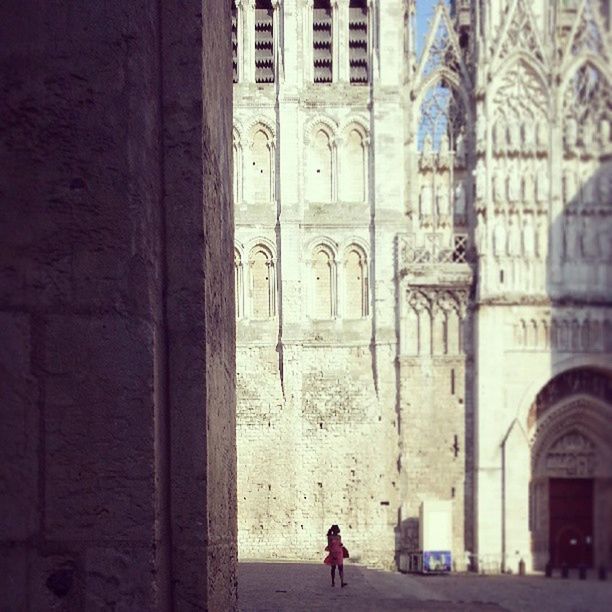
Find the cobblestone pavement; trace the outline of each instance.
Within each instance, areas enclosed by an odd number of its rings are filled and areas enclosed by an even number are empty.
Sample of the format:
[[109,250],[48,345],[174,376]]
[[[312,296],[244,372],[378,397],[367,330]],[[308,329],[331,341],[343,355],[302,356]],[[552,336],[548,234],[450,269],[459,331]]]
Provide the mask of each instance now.
[[328,568],[321,564],[250,562],[241,562],[239,566],[239,608],[240,612],[315,611],[379,612],[407,610],[414,611],[537,612],[610,612],[612,608],[612,581],[602,582],[592,579],[580,582],[576,577],[565,581],[559,578],[549,579],[538,576],[482,576],[471,574],[462,574],[443,576],[419,576],[376,570],[349,564],[345,566],[346,588],[331,588]]

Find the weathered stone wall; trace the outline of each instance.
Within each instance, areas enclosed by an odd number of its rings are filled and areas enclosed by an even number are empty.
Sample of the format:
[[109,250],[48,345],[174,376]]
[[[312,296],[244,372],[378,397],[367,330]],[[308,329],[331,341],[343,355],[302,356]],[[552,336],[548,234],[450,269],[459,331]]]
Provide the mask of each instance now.
[[1,160],[0,287],[2,419],[0,452],[2,503],[0,526],[0,607],[13,610],[71,609],[233,609],[235,602],[234,320],[230,261],[233,224],[230,187],[231,86],[229,82],[229,46],[222,24],[229,23],[229,9],[222,3],[188,2],[158,5],[90,4],[83,6],[31,3],[4,5],[1,18]]
[[[610,129],[609,18],[597,12],[603,4],[584,1],[532,8],[528,2],[453,3],[450,12],[441,2],[432,11],[429,35],[414,39],[416,2],[374,1],[368,20],[370,82],[366,88],[347,82],[348,28],[344,1],[333,6],[335,64],[331,83],[313,83],[312,14],[308,4],[285,0],[274,13],[275,83],[254,83],[253,7],[238,6],[238,81],[235,85],[236,256],[240,291],[238,448],[244,460],[239,477],[240,552],[245,556],[308,556],[317,548],[337,498],[328,494],[327,473],[349,484],[354,468],[360,479],[343,490],[347,505],[335,520],[350,530],[368,562],[417,548],[419,503],[426,498],[454,500],[452,549],[460,569],[468,551],[484,571],[517,570],[520,557],[530,564],[529,453],[535,443],[524,410],[548,380],[569,367],[609,368],[610,297]],[[345,289],[346,275],[359,276],[345,254],[357,244],[367,256],[368,313],[354,319],[358,284]],[[256,244],[267,245],[270,265],[267,286],[255,285],[252,254]],[[351,201],[364,177],[358,154],[346,155],[346,144],[356,142],[355,126],[367,155],[367,192],[361,201]],[[253,294],[275,302],[263,321],[252,315]],[[384,521],[378,508],[364,500],[375,490],[390,502]],[[360,444],[366,433],[380,446],[377,453]],[[606,500],[596,503],[598,517],[606,513]],[[286,530],[301,546],[286,546]]]
[[[380,18],[380,36],[386,41],[384,62],[372,66],[372,86],[349,85],[345,77],[333,85],[315,85],[309,76],[311,52],[307,47],[308,8],[292,0],[283,3],[283,71],[276,85],[254,84],[248,72],[250,30],[244,30],[243,75],[234,92],[237,193],[236,218],[236,245],[241,257],[241,312],[237,329],[239,500],[239,550],[242,557],[322,559],[328,526],[339,522],[352,557],[371,564],[393,566],[400,493],[398,430],[399,422],[395,358],[397,350],[394,238],[404,218],[403,179],[397,168],[403,154],[401,79],[401,3],[392,2]],[[252,309],[253,294],[250,254],[256,244],[266,244],[274,263],[276,309],[267,320],[254,320]],[[256,202],[252,147],[258,129],[269,134],[274,160],[274,193],[269,202]],[[321,316],[314,261],[317,247],[322,244],[333,261],[332,288],[333,317]],[[347,290],[347,251],[356,247],[365,260],[360,280],[366,277],[366,313],[355,307],[356,289]],[[334,167],[321,167],[322,174],[313,174],[312,162],[320,129],[324,131],[334,152],[322,152]],[[365,161],[347,157],[346,146],[356,129],[362,139]],[[361,200],[346,186],[363,182],[367,182]],[[345,39],[341,54],[349,47]]]
[[331,523],[340,523],[353,558],[369,563],[390,564],[393,557],[393,526],[396,518],[393,514],[399,484],[394,463],[395,447],[389,444],[395,433],[394,406],[386,407],[377,397],[373,382],[369,347],[311,347],[292,348],[283,374],[287,400],[282,398],[276,352],[270,349],[239,348],[238,370],[241,383],[238,387],[239,489],[240,554],[247,557],[318,559],[322,558],[326,531]]
[[466,486],[466,455],[471,453],[472,438],[468,425],[465,389],[471,382],[465,378],[471,374],[466,369],[464,356],[444,357],[432,357],[429,364],[424,358],[402,358],[400,371],[402,404],[402,473],[406,494],[402,506],[402,540],[404,547],[410,550],[419,550],[418,521],[420,502],[429,499],[453,500],[453,553],[460,568],[463,562],[462,554],[466,548],[465,520],[466,500],[471,503],[470,491]]

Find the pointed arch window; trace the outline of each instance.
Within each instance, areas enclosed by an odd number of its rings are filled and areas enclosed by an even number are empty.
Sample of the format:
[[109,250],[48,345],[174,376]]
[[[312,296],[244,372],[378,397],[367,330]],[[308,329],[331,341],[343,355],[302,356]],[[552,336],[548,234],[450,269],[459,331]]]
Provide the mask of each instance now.
[[[417,148],[419,153],[420,181],[420,201],[419,222],[422,227],[431,227],[433,232],[439,235],[443,228],[465,224],[467,201],[470,196],[469,179],[465,172],[468,131],[468,115],[463,95],[446,81],[442,80],[435,83],[426,90],[419,107],[417,131]],[[436,260],[441,256],[438,237],[431,242],[431,259]]]
[[268,248],[262,245],[258,245],[252,250],[249,261],[250,280],[251,316],[254,319],[269,319],[275,316],[276,297],[275,292],[275,267],[272,255]]
[[340,164],[340,170],[343,178],[342,185],[342,199],[351,202],[364,202],[366,199],[366,180],[368,164],[367,157],[367,141],[362,131],[353,126],[348,132],[342,145],[342,158]]
[[347,319],[357,319],[367,317],[369,313],[368,267],[365,255],[361,249],[355,245],[349,248],[346,256],[344,273],[345,279],[345,303],[344,314]]
[[432,318],[430,301],[423,293],[417,291],[408,293],[408,322],[412,324],[412,328],[408,332],[413,336],[406,339],[407,354],[418,355],[428,355],[432,353],[432,326],[433,322]]
[[273,200],[273,150],[274,150],[272,138],[268,131],[260,128],[255,131],[252,142],[251,159],[251,175],[250,188],[252,201],[259,203],[269,202]]
[[334,151],[331,136],[326,129],[319,128],[315,133],[310,146],[310,164],[308,175],[308,188],[309,200],[315,202],[331,202],[333,198],[334,184],[333,185],[334,167]]
[[312,267],[313,304],[312,306],[313,318],[318,319],[331,319],[335,317],[336,311],[336,268],[333,254],[330,249],[322,245],[315,249],[313,256]]
[[608,150],[612,136],[611,124],[612,120],[612,110],[609,105],[612,97],[612,86],[605,76],[591,62],[586,62],[579,67],[570,80],[564,95],[564,108],[565,136],[564,141],[566,154],[574,154],[577,149],[583,149],[590,154],[594,151],[603,153]]
[[464,154],[465,144],[467,113],[461,95],[447,84],[437,83],[429,88],[423,98],[419,111],[419,120],[417,138],[418,150],[425,152],[425,145],[431,146],[431,152],[440,152],[447,153],[451,152]]

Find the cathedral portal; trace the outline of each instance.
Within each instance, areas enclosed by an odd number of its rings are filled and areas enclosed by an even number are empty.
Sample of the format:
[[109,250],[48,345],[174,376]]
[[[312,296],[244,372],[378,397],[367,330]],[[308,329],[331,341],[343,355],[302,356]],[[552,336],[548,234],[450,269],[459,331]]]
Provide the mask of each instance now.
[[604,373],[585,369],[580,369],[561,374],[548,383],[538,395],[530,414],[530,427],[532,471],[529,521],[532,538],[535,569],[543,569],[548,561],[555,567],[598,567],[612,562],[612,410],[610,377]]

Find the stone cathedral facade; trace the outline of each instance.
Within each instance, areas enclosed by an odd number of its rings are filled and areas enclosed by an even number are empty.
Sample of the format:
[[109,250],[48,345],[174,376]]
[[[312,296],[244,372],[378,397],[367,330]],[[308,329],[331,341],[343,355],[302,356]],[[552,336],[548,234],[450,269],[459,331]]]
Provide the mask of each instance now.
[[418,548],[418,512],[422,499],[453,501],[453,552],[457,568],[516,571],[520,557],[532,568],[565,564],[612,565],[612,121],[609,4],[603,0],[459,0],[436,8],[418,54],[413,0],[238,0],[233,5],[235,268],[237,329],[239,550],[242,557],[321,559],[328,525],[339,522],[353,559],[392,568],[403,553]]

